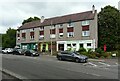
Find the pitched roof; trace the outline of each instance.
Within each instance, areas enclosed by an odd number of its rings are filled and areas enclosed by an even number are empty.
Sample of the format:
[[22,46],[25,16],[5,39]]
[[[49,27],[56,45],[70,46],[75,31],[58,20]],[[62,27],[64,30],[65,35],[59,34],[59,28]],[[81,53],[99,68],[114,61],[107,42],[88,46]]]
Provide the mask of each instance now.
[[[43,23],[40,23],[40,20],[35,21],[27,23],[26,23],[20,27],[18,28],[21,29],[25,29],[37,27],[42,26],[46,26],[51,25],[51,21],[53,25],[54,24],[58,24],[63,23],[67,23],[71,21],[72,22],[80,21],[85,20],[89,20],[94,19],[94,13],[93,15],[92,11],[88,11],[86,12],[78,13],[67,15],[55,17],[51,18],[45,19]],[[95,12],[96,14],[96,11]]]

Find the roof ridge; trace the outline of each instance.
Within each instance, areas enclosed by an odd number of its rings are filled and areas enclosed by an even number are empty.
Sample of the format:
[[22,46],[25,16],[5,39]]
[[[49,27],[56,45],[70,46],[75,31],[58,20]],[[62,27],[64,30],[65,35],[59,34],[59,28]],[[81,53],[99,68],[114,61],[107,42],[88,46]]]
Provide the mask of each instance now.
[[62,16],[58,16],[49,18],[46,18],[45,20],[57,18],[62,17],[73,15],[86,13],[91,12],[93,11],[91,10],[92,11],[87,11],[75,13],[72,13],[67,15],[67,14]]

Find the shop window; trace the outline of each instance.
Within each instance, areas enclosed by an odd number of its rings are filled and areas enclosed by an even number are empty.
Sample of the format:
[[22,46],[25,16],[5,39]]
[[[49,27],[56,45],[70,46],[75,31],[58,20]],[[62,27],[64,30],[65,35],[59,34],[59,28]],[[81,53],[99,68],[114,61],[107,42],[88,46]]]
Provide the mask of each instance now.
[[87,43],[87,46],[91,46],[91,43]]

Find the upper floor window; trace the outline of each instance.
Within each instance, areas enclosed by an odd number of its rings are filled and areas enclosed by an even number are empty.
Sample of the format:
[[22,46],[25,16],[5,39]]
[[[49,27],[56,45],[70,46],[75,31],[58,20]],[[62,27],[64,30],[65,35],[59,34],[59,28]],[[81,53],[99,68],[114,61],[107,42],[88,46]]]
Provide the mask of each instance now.
[[63,38],[63,33],[59,33],[59,38]]
[[63,28],[60,28],[59,31],[59,33],[63,33]]
[[44,31],[44,26],[43,26],[39,28],[41,32],[43,29]]
[[89,31],[89,25],[85,25],[87,26],[82,26],[82,31]]
[[84,20],[86,21],[82,21],[82,26],[89,25],[89,20]]
[[20,33],[20,30],[17,30],[17,33]]
[[17,36],[17,40],[20,40],[20,34],[18,32]]
[[34,27],[33,29],[30,29],[30,32],[34,31]]
[[67,37],[74,37],[74,32],[68,32],[67,35]]
[[33,40],[34,38],[34,32],[30,32],[30,39]]
[[20,37],[20,34],[18,32],[17,37]]
[[50,29],[50,34],[55,34],[56,33],[55,29]]
[[59,28],[63,28],[63,24],[59,24],[58,26]]
[[71,28],[67,28],[67,32],[74,32],[74,28],[72,26]]
[[22,39],[25,40],[26,38],[26,33],[22,33]]
[[39,33],[40,37],[39,35],[39,40],[43,39],[44,37],[44,31],[40,31]]
[[82,36],[90,36],[90,31],[82,31]]
[[68,27],[74,27],[74,23],[73,22],[69,22],[67,26]]
[[22,33],[25,33],[27,31],[25,30],[21,30]]
[[52,25],[51,27],[50,25],[50,29],[55,29],[56,25]]

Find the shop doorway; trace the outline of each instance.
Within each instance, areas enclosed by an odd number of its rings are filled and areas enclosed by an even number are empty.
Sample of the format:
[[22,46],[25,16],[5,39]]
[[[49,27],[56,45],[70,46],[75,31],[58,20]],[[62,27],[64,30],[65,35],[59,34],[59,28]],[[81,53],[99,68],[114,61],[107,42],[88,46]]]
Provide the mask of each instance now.
[[64,44],[58,44],[58,51],[64,51]]

